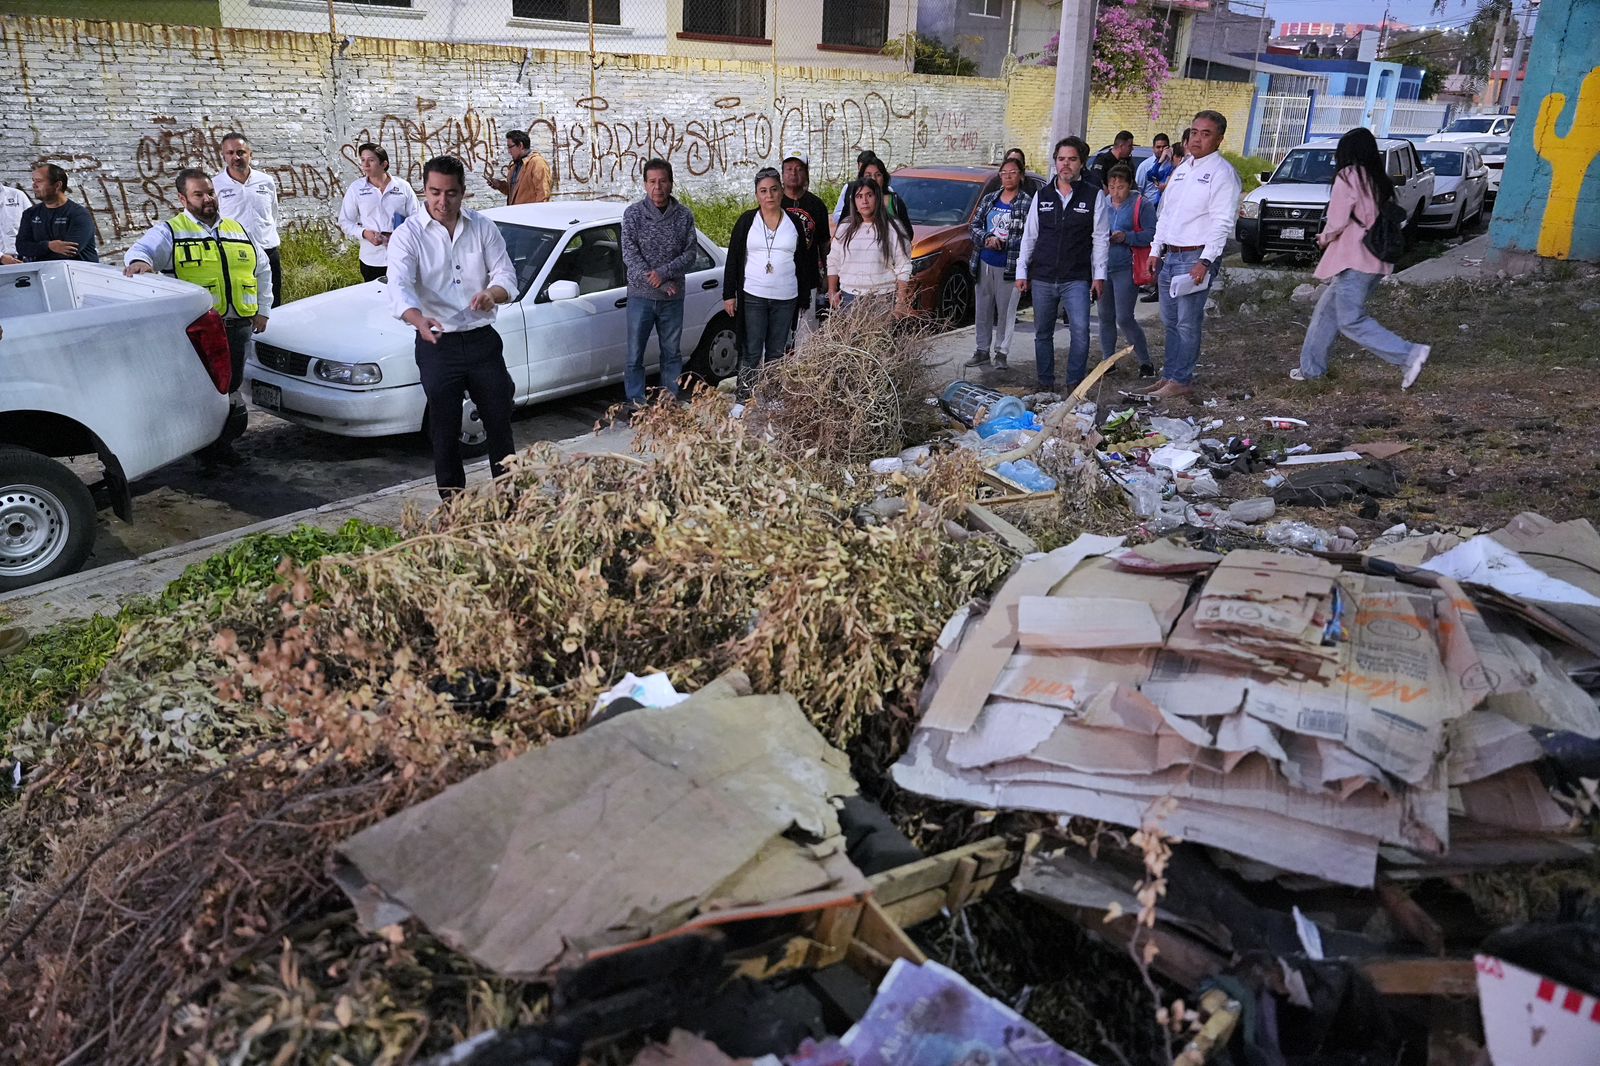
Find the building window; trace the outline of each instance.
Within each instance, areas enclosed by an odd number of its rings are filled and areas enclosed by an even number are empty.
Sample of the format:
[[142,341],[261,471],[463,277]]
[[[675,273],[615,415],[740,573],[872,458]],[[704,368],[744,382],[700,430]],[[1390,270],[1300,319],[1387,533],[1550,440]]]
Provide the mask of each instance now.
[[338,0],[338,2],[360,5],[382,7],[409,8],[413,6],[412,0]]
[[823,0],[823,15],[822,43],[826,45],[873,49],[881,49],[887,38],[889,0]]
[[683,0],[683,32],[701,35],[758,39],[765,38],[765,16],[766,0]]
[[[512,0],[513,17],[520,18],[573,22],[587,24],[590,16],[590,0]],[[593,8],[595,23],[608,25],[620,25],[620,0],[594,0]]]
[[969,0],[968,13],[975,16],[997,18],[1003,17],[1004,0]]

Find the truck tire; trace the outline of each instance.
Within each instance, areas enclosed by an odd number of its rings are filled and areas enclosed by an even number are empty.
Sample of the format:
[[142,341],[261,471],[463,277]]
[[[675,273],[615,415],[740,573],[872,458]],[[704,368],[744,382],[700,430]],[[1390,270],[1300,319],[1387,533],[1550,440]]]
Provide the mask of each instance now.
[[97,509],[87,486],[71,471],[56,461],[25,449],[0,450],[0,592],[37,584],[79,570],[89,555],[95,540]]
[[1241,260],[1247,264],[1257,264],[1263,261],[1264,253],[1259,245],[1242,239],[1239,243]]

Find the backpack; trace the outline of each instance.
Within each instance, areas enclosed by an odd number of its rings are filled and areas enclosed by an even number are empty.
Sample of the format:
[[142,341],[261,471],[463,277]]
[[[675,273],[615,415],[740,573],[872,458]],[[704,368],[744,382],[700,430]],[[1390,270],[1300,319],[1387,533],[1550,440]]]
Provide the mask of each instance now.
[[1405,224],[1408,219],[1407,213],[1392,196],[1380,206],[1373,224],[1368,228],[1363,238],[1363,244],[1368,251],[1383,263],[1393,264],[1398,262],[1404,253],[1406,245]]

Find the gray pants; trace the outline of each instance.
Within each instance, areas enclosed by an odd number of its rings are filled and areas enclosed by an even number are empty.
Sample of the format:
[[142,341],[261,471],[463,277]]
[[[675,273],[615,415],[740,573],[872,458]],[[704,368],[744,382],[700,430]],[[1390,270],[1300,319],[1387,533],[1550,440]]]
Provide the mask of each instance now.
[[1021,295],[1014,282],[1005,281],[1003,267],[994,266],[980,260],[976,291],[976,353],[991,353],[998,358],[1007,358],[1011,344],[1017,308]]
[[1372,289],[1383,279],[1381,275],[1346,269],[1335,276],[1321,294],[1307,329],[1300,358],[1300,369],[1305,378],[1316,378],[1324,375],[1334,343],[1340,333],[1394,366],[1404,366],[1408,362],[1414,346],[1383,326],[1367,314],[1365,305]]

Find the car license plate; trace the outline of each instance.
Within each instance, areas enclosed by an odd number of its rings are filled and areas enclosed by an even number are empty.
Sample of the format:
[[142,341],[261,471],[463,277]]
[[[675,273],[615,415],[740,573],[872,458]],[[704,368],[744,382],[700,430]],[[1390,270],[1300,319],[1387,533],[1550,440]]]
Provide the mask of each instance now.
[[1302,227],[1285,227],[1280,232],[1280,237],[1285,240],[1304,240],[1306,236],[1306,230]]
[[282,409],[282,399],[281,388],[275,385],[267,384],[252,380],[251,385],[251,397],[255,405],[264,409],[277,411]]

